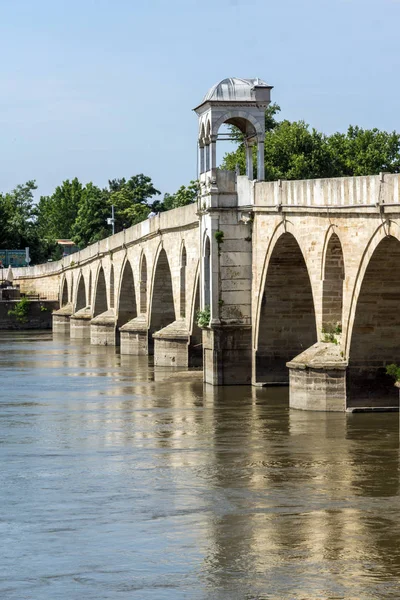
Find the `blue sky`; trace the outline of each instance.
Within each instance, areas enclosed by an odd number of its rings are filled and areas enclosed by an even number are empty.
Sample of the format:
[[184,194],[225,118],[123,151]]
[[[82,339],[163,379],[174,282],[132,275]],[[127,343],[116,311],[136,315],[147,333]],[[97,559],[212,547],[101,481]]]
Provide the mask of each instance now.
[[150,176],[161,192],[172,192],[195,177],[197,121],[192,109],[215,82],[229,76],[262,78],[275,87],[271,96],[282,108],[281,117],[303,120],[326,133],[346,129],[349,124],[392,130],[399,129],[400,63],[400,0],[192,0],[0,0],[0,162],[0,191],[5,191],[29,179],[37,179],[38,194],[48,194],[64,179],[76,176],[83,182],[92,181],[102,187],[111,178],[133,175],[142,172]]

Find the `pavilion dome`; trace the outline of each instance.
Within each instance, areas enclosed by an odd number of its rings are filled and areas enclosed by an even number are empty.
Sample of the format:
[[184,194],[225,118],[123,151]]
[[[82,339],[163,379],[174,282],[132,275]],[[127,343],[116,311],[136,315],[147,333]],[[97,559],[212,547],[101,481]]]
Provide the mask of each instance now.
[[202,103],[209,101],[218,101],[222,102],[231,101],[255,101],[255,88],[272,88],[266,82],[258,78],[254,79],[243,79],[234,77],[224,79],[213,86],[207,93],[204,98]]

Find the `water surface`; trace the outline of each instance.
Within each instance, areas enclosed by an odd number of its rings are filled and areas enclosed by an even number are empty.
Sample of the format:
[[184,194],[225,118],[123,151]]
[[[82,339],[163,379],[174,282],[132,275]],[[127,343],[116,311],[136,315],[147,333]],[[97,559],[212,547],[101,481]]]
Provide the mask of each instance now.
[[146,357],[121,356],[111,348],[99,348],[38,332],[0,332],[0,560],[0,599],[5,600],[127,600],[256,600],[399,599],[400,549],[399,454],[398,414],[325,414],[289,410],[287,388],[202,387],[200,378],[153,369]]

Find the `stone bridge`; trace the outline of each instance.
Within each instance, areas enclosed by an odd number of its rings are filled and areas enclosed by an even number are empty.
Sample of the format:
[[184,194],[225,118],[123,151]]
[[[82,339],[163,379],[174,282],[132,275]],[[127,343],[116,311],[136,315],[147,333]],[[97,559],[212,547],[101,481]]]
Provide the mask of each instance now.
[[[252,83],[250,90],[226,79],[210,91],[199,108],[199,169],[200,191],[197,203],[161,214],[59,261],[14,271],[22,287],[42,293],[58,290],[61,308],[53,316],[54,332],[69,332],[72,337],[89,337],[92,344],[118,345],[122,354],[154,354],[155,365],[181,367],[203,364],[204,380],[213,385],[273,385],[290,383],[290,406],[304,409],[342,411],[361,407],[395,409],[398,405],[398,391],[385,373],[387,364],[400,362],[400,175],[386,175],[319,180],[262,182],[264,115],[271,88],[258,80],[237,80]],[[236,124],[244,133],[247,151],[247,174],[242,176],[216,168],[215,144],[219,126],[225,122]],[[253,147],[257,149],[258,180],[253,180]],[[195,319],[199,308],[207,325],[200,330]],[[262,94],[257,103],[253,101],[260,87]]]

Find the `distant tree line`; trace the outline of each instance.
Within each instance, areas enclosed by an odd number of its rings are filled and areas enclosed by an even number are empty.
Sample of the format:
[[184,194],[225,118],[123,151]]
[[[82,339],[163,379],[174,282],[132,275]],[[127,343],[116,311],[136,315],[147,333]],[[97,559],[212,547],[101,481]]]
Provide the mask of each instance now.
[[[192,203],[197,197],[198,183],[193,181],[187,186],[180,187],[175,194],[165,194],[163,199],[159,199],[160,193],[155,187],[150,177],[140,174],[128,178],[109,180],[107,187],[102,189],[90,182],[84,185],[77,179],[67,180],[57,187],[51,196],[42,196],[36,205],[34,201],[35,181],[29,181],[7,193],[0,194],[0,248],[22,248],[30,246],[32,263],[61,258],[61,250],[55,241],[61,238],[72,239],[80,249],[111,234],[111,227],[105,222],[111,215],[111,206],[115,205],[116,232],[146,219],[150,212],[159,212]],[[265,180],[318,178],[377,174],[381,172],[395,173],[400,172],[400,134],[351,126],[346,133],[323,134],[302,121],[277,120],[280,107],[273,103],[266,112],[265,157]],[[236,151],[225,154],[221,167],[230,170],[235,170],[238,164],[241,173],[245,174],[245,150],[243,137],[239,130],[232,126],[232,134],[238,145]]]
[[109,180],[108,187],[102,189],[90,182],[84,185],[76,178],[71,181],[67,180],[57,187],[51,196],[42,196],[36,205],[34,201],[34,192],[37,188],[35,181],[29,181],[9,192],[0,194],[0,248],[22,248],[29,246],[33,264],[61,257],[62,251],[55,240],[59,239],[71,239],[81,248],[111,235],[111,227],[107,225],[107,218],[111,216],[111,205],[115,206],[115,232],[120,231],[146,219],[150,212],[160,212],[195,202],[197,194],[197,182],[192,182],[187,186],[183,186],[174,194],[165,194],[163,201],[156,198],[161,192],[155,188],[150,177],[140,174],[127,178]]

